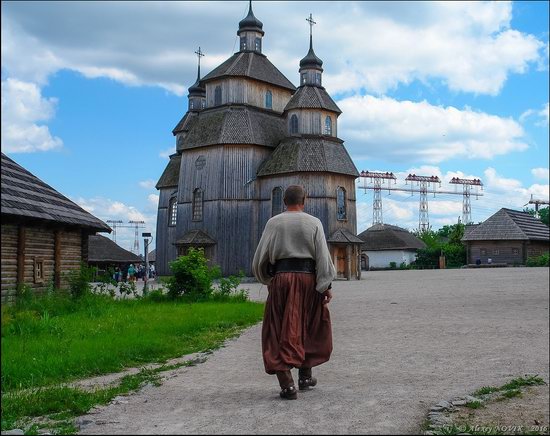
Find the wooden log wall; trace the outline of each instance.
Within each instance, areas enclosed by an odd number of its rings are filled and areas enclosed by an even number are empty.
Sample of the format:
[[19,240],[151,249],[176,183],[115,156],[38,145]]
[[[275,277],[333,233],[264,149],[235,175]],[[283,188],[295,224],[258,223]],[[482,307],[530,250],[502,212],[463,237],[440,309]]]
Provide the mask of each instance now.
[[235,78],[233,77],[220,80],[213,81],[206,84],[206,100],[208,108],[216,106],[215,101],[215,90],[217,86],[221,86],[222,92],[222,99],[221,104],[235,103],[246,104],[262,108],[266,108],[265,103],[265,96],[268,89],[272,94],[272,110],[281,114],[292,95],[289,90],[262,82],[247,78]]
[[18,256],[18,225],[2,224],[1,228],[1,299],[2,303],[15,301],[17,282],[17,274],[18,270],[17,266]]
[[156,245],[156,260],[155,267],[158,275],[170,275],[169,263],[177,257],[177,249],[174,244],[176,241],[176,226],[169,226],[169,219],[170,215],[169,206],[170,199],[175,196],[177,197],[177,187],[160,188],[159,197],[159,206],[157,218]]

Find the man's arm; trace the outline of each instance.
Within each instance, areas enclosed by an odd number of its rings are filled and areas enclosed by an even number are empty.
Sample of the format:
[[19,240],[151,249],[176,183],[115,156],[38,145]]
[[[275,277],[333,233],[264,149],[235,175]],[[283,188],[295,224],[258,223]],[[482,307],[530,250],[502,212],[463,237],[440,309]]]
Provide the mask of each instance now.
[[318,222],[315,238],[316,268],[316,279],[317,283],[316,288],[318,292],[323,293],[328,290],[332,281],[336,276],[336,271],[332,261],[326,240],[322,224]]
[[261,283],[265,284],[269,284],[272,278],[269,274],[269,241],[271,238],[271,233],[270,226],[268,221],[265,228],[255,253],[252,266],[253,273],[257,280]]

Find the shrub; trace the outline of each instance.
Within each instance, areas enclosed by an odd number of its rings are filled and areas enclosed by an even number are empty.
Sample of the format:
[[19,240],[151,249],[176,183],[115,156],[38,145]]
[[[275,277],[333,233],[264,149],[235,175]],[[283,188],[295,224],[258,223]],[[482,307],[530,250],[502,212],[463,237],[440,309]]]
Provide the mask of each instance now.
[[248,301],[248,297],[249,295],[248,290],[243,289],[239,290],[238,288],[240,284],[241,280],[244,276],[244,274],[241,270],[237,276],[232,275],[226,278],[221,278],[219,281],[218,287],[212,294],[212,299],[219,301]]
[[530,267],[539,267],[550,266],[550,254],[548,253],[547,253],[540,256],[530,257],[526,260],[526,265]]
[[167,297],[161,289],[156,289],[151,291],[150,291],[145,298],[152,301],[157,302],[161,302],[166,301]]
[[408,269],[408,264],[407,266],[406,262],[402,262],[399,267],[400,269],[405,270],[403,269]]
[[389,266],[390,266],[391,269],[396,269],[397,265],[396,262],[390,262]]
[[93,279],[95,271],[95,267],[88,267],[85,263],[81,263],[80,269],[72,271],[68,273],[69,289],[72,296],[77,299],[81,297],[90,293],[91,289],[90,283]]
[[459,267],[466,264],[466,250],[465,246],[456,244],[445,244],[442,248],[442,252],[446,259],[447,266],[452,267]]
[[207,299],[212,293],[212,281],[220,276],[220,272],[219,267],[209,267],[203,249],[198,249],[190,248],[187,255],[181,256],[169,264],[173,274],[168,281],[168,295],[174,299],[184,295],[193,300]]

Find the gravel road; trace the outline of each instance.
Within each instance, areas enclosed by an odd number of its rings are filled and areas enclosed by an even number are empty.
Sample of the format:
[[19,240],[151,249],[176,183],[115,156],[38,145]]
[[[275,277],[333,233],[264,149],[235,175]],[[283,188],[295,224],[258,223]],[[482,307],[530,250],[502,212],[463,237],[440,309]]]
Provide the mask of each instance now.
[[[330,306],[333,323],[334,349],[331,361],[313,371],[320,381],[315,389],[300,394],[298,401],[284,401],[279,398],[276,377],[264,374],[260,349],[260,325],[254,326],[210,356],[206,362],[193,367],[179,369],[159,387],[147,387],[116,404],[111,404],[81,418],[87,424],[82,426],[81,434],[410,434],[417,434],[429,407],[438,401],[469,393],[482,386],[501,385],[514,376],[537,373],[548,382],[549,360],[549,268],[497,268],[479,270],[383,271],[366,273],[361,281],[337,281],[334,285],[334,297]],[[267,289],[256,284],[247,284],[253,298],[265,299]]]

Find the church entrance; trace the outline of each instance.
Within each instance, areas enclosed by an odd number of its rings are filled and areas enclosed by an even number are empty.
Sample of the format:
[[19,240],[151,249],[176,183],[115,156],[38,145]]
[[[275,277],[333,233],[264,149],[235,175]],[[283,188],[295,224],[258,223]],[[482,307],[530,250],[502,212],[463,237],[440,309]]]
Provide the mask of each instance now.
[[335,246],[335,265],[337,272],[337,278],[347,278],[347,270],[346,266],[347,266],[346,246]]

